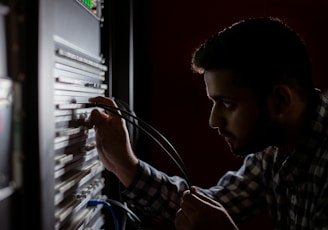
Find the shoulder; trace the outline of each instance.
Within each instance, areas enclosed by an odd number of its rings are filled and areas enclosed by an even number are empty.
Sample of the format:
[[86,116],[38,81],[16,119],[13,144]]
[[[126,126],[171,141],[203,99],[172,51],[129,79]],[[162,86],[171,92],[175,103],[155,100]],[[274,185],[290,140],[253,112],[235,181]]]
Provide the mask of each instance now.
[[261,164],[264,170],[265,169],[270,168],[274,162],[276,162],[280,157],[281,159],[281,155],[279,152],[278,148],[277,148],[273,146],[270,146],[268,147],[262,151],[257,152],[253,154],[248,155],[245,160],[245,162],[256,162],[257,164]]
[[322,145],[315,155],[311,163],[311,167],[312,171],[315,171],[317,175],[328,175],[328,138],[325,138],[325,140]]

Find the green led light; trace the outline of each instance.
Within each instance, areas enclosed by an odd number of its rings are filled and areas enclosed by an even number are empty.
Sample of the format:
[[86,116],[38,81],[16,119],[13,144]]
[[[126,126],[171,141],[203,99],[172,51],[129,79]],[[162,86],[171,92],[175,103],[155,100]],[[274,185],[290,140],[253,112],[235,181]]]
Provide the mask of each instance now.
[[84,4],[90,8],[91,10],[93,6],[92,0],[82,0]]
[[84,6],[84,8],[88,10],[93,14],[97,16],[98,16],[98,6],[97,8],[99,0],[75,0],[78,2],[82,5]]

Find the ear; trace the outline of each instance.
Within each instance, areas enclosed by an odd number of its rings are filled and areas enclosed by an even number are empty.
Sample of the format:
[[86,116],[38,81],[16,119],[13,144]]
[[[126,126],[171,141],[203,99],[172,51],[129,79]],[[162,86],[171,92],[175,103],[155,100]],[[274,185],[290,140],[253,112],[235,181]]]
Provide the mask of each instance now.
[[291,108],[293,97],[293,93],[291,89],[286,85],[277,85],[273,87],[272,92],[270,97],[271,105],[272,110],[275,116],[284,116],[286,112],[288,112]]

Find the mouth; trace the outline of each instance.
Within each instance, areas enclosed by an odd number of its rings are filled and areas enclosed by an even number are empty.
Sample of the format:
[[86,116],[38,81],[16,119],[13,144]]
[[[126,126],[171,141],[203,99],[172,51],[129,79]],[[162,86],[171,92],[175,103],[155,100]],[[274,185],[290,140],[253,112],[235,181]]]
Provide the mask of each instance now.
[[225,142],[230,143],[231,143],[232,139],[231,138],[227,136],[223,136],[225,141]]
[[231,140],[233,135],[228,132],[229,131],[223,130],[218,130],[219,135],[223,137],[224,137],[224,138],[226,141]]
[[225,142],[228,142],[226,143],[231,144],[232,142],[232,138],[228,136],[223,136]]

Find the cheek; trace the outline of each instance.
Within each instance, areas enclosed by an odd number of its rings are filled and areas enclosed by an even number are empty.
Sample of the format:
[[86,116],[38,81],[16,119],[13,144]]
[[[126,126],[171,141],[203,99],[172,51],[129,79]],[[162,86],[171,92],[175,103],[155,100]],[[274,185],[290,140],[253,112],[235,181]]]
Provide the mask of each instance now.
[[239,111],[241,112],[236,113],[231,116],[230,123],[230,129],[234,134],[236,138],[237,139],[243,142],[244,139],[246,141],[254,138],[254,136],[258,136],[257,132],[258,133],[262,131],[261,130],[263,124],[258,113],[257,113],[253,110],[250,111],[252,112]]
[[232,132],[233,132],[237,139],[243,138],[251,133],[254,128],[255,123],[252,117],[248,117],[244,115],[235,115],[237,116],[233,116],[230,122],[231,126],[230,128]]

